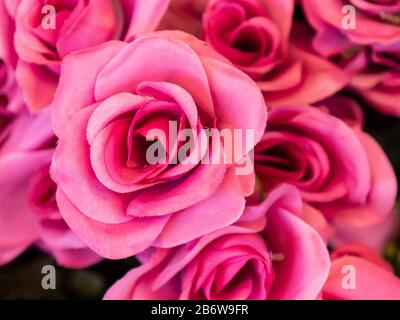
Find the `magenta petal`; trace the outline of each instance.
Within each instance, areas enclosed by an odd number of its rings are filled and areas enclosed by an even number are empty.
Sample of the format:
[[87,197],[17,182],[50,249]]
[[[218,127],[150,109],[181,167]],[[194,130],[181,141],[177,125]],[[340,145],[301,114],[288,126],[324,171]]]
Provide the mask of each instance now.
[[283,255],[283,260],[275,262],[274,266],[276,277],[271,290],[270,299],[315,299],[318,295],[329,273],[330,263],[329,254],[324,242],[317,232],[299,218],[285,210],[278,210],[268,216],[268,222],[266,230],[266,236],[268,245],[273,254]]

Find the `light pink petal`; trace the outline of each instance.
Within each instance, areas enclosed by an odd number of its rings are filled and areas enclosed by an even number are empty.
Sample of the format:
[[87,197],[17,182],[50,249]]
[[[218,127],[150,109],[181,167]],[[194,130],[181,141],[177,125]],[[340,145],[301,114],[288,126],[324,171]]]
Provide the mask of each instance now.
[[94,103],[94,88],[97,76],[104,66],[117,52],[127,45],[121,42],[112,41],[93,48],[83,50],[70,55],[64,59],[61,69],[61,75],[58,89],[55,95],[54,102],[52,109],[52,122],[56,135],[60,136],[65,128],[69,119],[79,110]]
[[[209,80],[211,91],[214,98],[214,107],[216,116],[219,121],[218,125],[221,130],[225,128],[230,129],[241,129],[243,141],[242,150],[244,155],[250,152],[254,146],[261,138],[264,132],[267,119],[267,109],[262,94],[254,82],[246,75],[232,66],[218,60],[208,58],[204,58],[203,62]],[[246,129],[250,130],[254,140],[253,144],[246,140]]]
[[0,162],[0,263],[4,264],[8,262],[38,239],[39,235],[38,225],[33,213],[28,205],[27,196],[29,184],[27,182],[34,172],[42,167],[45,162],[47,164],[52,151],[41,151],[33,153],[20,152],[16,153],[10,153],[1,157]]
[[309,205],[305,204],[304,206],[303,213],[303,220],[314,229],[315,229],[324,241],[326,243],[328,243],[328,241],[335,231],[334,230],[329,224],[322,213],[320,211]]
[[101,256],[110,259],[123,259],[134,255],[148,248],[159,234],[162,230],[169,217],[139,218],[134,218],[128,222],[116,224],[108,224],[93,220],[88,217],[78,210],[68,199],[61,189],[57,190],[57,201],[61,214],[69,226],[77,235],[83,241],[95,252]]
[[52,140],[55,144],[54,134],[51,126],[49,109],[33,115],[25,113],[17,117],[7,129],[9,133],[6,140],[1,147],[0,154],[3,154],[11,152],[24,151],[31,151],[43,149],[44,146],[48,146]]
[[179,86],[186,90],[192,96],[198,107],[204,110],[213,110],[212,103],[207,77],[203,67],[199,58],[193,50],[182,42],[165,38],[158,35],[148,35],[140,38],[129,44],[111,60],[100,74],[97,81],[95,91],[95,96],[98,101],[120,92],[135,92],[139,84],[147,81],[158,82],[163,81],[170,82]]
[[195,102],[188,92],[184,90],[180,87],[176,85],[166,82],[143,82],[138,86],[137,91],[140,95],[153,97],[157,100],[172,102],[178,104],[189,121],[191,129],[195,129],[198,122],[198,111]]
[[245,201],[244,196],[238,185],[239,182],[232,167],[228,172],[223,182],[217,191],[208,198],[197,204],[189,208],[183,210],[172,215],[170,220],[154,244],[159,247],[171,247],[188,242],[201,236],[228,226],[232,224],[239,219],[243,212]]

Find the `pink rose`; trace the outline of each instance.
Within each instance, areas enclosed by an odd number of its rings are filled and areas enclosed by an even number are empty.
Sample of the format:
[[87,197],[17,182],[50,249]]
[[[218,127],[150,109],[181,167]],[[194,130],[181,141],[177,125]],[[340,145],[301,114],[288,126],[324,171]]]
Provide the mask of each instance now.
[[[302,208],[300,196],[293,187],[283,186],[272,192],[260,206],[247,207],[243,216],[235,225],[215,232],[176,248],[170,249],[158,249],[148,257],[142,257],[144,265],[131,271],[111,287],[105,295],[105,299],[180,299],[253,300],[276,299],[315,299],[327,278],[330,266],[328,252],[322,240],[314,230],[300,219]],[[259,230],[259,234],[252,233]]]
[[322,298],[328,300],[400,300],[400,279],[396,277],[393,273],[392,267],[385,261],[374,251],[368,247],[357,245],[347,245],[339,248],[331,255],[332,263],[330,274],[328,279],[322,291]]
[[[313,41],[313,48],[323,56],[340,64],[350,75],[354,77],[350,84],[350,88],[358,94],[369,104],[385,114],[396,116],[400,117],[400,107],[397,101],[400,99],[400,15],[400,1],[376,2],[362,0],[329,0],[325,1],[311,0],[302,0],[303,7],[307,18],[316,31]],[[342,22],[347,23],[348,10],[342,13],[342,8],[347,5],[351,5],[355,10],[354,28],[344,28]]]
[[[247,76],[223,60],[200,41],[188,35],[172,31],[140,37],[131,43],[112,41],[97,47],[75,53],[64,59],[59,88],[56,94],[53,111],[53,127],[60,140],[52,164],[52,176],[58,186],[57,200],[61,213],[68,224],[85,243],[101,256],[113,259],[124,258],[138,253],[151,246],[172,247],[189,241],[232,224],[242,216],[246,196],[253,192],[254,175],[236,175],[237,165],[224,162],[225,146],[219,136],[223,130],[251,130],[254,135],[254,142],[241,149],[240,159],[245,157],[262,135],[265,127],[267,111],[263,98],[255,83]],[[185,128],[192,133],[191,150],[184,161],[175,162],[177,153],[186,152],[181,143],[170,137],[170,121],[175,123],[180,132]],[[150,162],[146,155],[155,142],[164,148],[163,162]],[[215,130],[210,146],[202,144],[209,128]],[[199,160],[216,157],[216,161],[207,164]],[[148,135],[155,130],[162,133],[148,140]]]
[[282,183],[289,183],[299,188],[305,201],[323,212],[325,216],[337,232],[336,237],[340,236],[339,229],[363,228],[380,223],[391,213],[396,198],[397,188],[396,177],[389,161],[380,146],[368,135],[356,126],[351,127],[341,120],[313,107],[305,106],[288,106],[271,111],[266,132],[255,150],[255,170],[262,184],[267,191]]
[[50,118],[48,114],[41,114],[37,116],[31,116],[26,114],[18,117],[6,130],[6,140],[1,144],[0,155],[0,200],[1,204],[0,213],[0,264],[8,263],[31,245],[35,244],[51,254],[56,260],[59,265],[72,268],[85,267],[97,262],[100,258],[86,247],[71,231],[63,220],[58,210],[55,199],[56,187],[49,174],[49,168],[56,140],[50,125]]
[[[64,57],[74,51],[97,45],[109,40],[118,39],[130,39],[135,35],[144,32],[152,31],[157,25],[164,11],[168,7],[169,0],[148,0],[144,1],[134,0],[92,0],[86,1],[82,0],[49,2],[44,0],[0,0],[5,3],[9,14],[14,20],[15,26],[14,44],[18,57],[16,71],[18,81],[23,90],[24,96],[29,108],[33,111],[41,110],[52,102],[59,78],[60,64]],[[47,7],[53,2],[54,6]],[[54,15],[51,10],[56,10]]]
[[348,83],[349,79],[341,70],[325,59],[319,58],[310,48],[311,39],[308,30],[301,24],[293,21],[295,1],[255,0],[210,0],[203,18],[204,34],[206,41],[217,51],[227,58],[235,65],[253,78],[263,92],[268,106],[274,107],[285,104],[298,103],[312,103],[327,97],[338,91]]

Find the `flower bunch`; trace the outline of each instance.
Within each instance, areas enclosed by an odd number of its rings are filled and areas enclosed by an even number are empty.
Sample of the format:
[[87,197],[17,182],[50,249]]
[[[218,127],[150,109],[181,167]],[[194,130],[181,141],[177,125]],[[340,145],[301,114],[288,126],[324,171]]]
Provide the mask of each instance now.
[[400,114],[400,1],[327,0],[0,0],[0,265],[7,264],[33,245],[52,256],[58,265],[68,268],[86,268],[106,259],[116,260],[134,257],[141,263],[104,292],[104,299],[221,299],[225,300],[306,299],[400,299],[400,280],[381,254],[399,230],[395,205],[398,188],[395,169],[375,135],[370,133],[367,114],[380,112],[396,121]]

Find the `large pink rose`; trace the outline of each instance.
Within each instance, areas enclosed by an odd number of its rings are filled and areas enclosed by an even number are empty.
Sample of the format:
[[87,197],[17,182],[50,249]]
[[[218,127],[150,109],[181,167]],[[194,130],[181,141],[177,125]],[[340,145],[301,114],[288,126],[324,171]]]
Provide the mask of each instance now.
[[42,114],[38,116],[30,116],[25,114],[18,117],[5,131],[5,141],[2,141],[0,152],[0,240],[1,244],[0,253],[0,264],[7,263],[17,256],[28,247],[35,244],[51,254],[60,265],[71,268],[86,267],[98,261],[100,257],[95,254],[71,232],[59,213],[55,199],[56,186],[50,177],[49,168],[56,140],[50,125],[50,118],[48,114]]
[[[40,110],[49,105],[53,98],[58,82],[61,62],[65,56],[74,51],[97,45],[109,40],[118,39],[130,39],[135,35],[144,32],[152,31],[157,25],[164,11],[168,7],[169,0],[88,0],[64,0],[56,1],[34,0],[0,0],[6,4],[9,15],[14,19],[15,27],[14,44],[18,57],[16,70],[18,81],[23,90],[24,96],[29,108],[34,111]],[[55,9],[55,16],[48,10],[48,4]],[[54,28],[51,24],[53,18],[55,23]]]
[[[349,87],[360,95],[364,100],[383,113],[400,117],[400,107],[398,103],[400,96],[400,29],[399,20],[400,4],[399,0],[389,1],[343,0],[329,0],[325,1],[311,0],[301,0],[307,17],[316,32],[313,42],[314,49],[324,56],[340,64],[348,73],[354,77]],[[341,9],[347,5],[352,5],[356,11],[355,28],[344,28],[342,23],[347,21]]]
[[[283,186],[272,192],[260,206],[246,208],[244,215],[235,225],[208,235],[176,248],[170,249],[158,249],[147,257],[142,257],[144,265],[131,271],[109,289],[104,299],[185,299],[250,300],[279,299],[316,299],[327,277],[330,265],[328,252],[324,243],[317,233],[300,218],[302,210],[301,197],[293,187]],[[259,230],[259,234],[252,233]]]
[[276,106],[294,103],[313,103],[329,96],[338,91],[348,83],[348,77],[338,68],[328,61],[317,56],[310,47],[311,39],[308,30],[301,24],[293,21],[295,1],[267,0],[210,0],[203,18],[204,35],[206,40],[210,45],[234,64],[253,78],[263,92],[268,106]]
[[393,273],[392,267],[375,252],[371,248],[360,245],[347,245],[339,248],[331,254],[332,264],[330,274],[322,291],[322,298],[333,300],[400,300],[400,279],[396,277]]
[[267,192],[280,183],[289,183],[299,188],[305,201],[322,211],[326,217],[336,228],[345,230],[350,226],[354,228],[363,228],[382,222],[392,211],[396,197],[397,185],[395,174],[384,152],[374,139],[362,131],[359,124],[351,127],[338,118],[316,108],[307,106],[288,106],[271,111],[267,129],[260,143],[255,148],[255,165],[256,173]]
[[[60,140],[52,164],[52,175],[58,186],[57,200],[62,214],[68,224],[89,247],[102,256],[113,259],[131,256],[151,246],[170,247],[187,242],[208,233],[230,225],[240,218],[244,208],[246,196],[253,192],[254,174],[237,175],[237,164],[223,161],[228,149],[219,136],[222,131],[251,130],[254,136],[253,142],[243,147],[237,159],[245,157],[262,135],[265,127],[267,111],[261,92],[250,78],[225,61],[194,37],[172,31],[140,37],[131,43],[112,41],[91,49],[81,51],[66,57],[63,63],[59,88],[56,94],[53,111],[53,126]],[[184,128],[192,132],[191,149],[186,158],[176,162],[176,155],[184,151],[182,143],[171,137],[170,122],[175,123],[179,135]],[[164,162],[151,162],[146,156],[148,149],[156,144],[161,145],[166,152],[163,156]],[[215,133],[209,145],[204,145],[205,130],[212,128]],[[162,133],[149,139],[149,133],[155,130]],[[207,163],[200,161],[207,158],[218,160]]]

